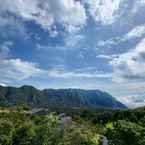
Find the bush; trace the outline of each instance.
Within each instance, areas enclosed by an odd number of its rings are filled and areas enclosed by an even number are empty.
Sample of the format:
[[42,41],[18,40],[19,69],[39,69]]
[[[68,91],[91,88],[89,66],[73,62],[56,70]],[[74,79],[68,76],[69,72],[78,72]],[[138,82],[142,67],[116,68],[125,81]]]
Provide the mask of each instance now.
[[118,121],[114,123],[113,122],[113,126],[108,128],[107,129],[106,135],[109,140],[109,145],[144,145],[145,143],[145,128],[144,128],[141,126],[135,123],[133,123],[125,121]]
[[92,133],[89,131],[87,131],[82,128],[78,127],[62,129],[59,118],[58,117],[54,115],[42,116],[27,116],[24,114],[20,112],[12,112],[10,113],[6,113],[0,114],[0,145],[99,145],[99,136],[97,136],[97,134]]

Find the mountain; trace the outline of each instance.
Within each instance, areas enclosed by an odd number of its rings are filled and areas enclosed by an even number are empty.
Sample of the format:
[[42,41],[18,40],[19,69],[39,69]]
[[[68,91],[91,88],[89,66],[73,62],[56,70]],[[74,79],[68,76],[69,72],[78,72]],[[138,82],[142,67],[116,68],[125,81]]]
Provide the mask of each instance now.
[[72,108],[77,107],[96,108],[108,108],[119,109],[126,108],[126,106],[119,102],[113,97],[109,94],[105,92],[103,92],[99,90],[92,90],[72,89],[49,89],[39,90],[31,86],[23,86],[18,88],[14,87],[6,87],[0,86],[0,105],[8,105],[6,106],[13,105],[11,106],[18,104],[27,104],[33,106],[39,106],[60,107]]

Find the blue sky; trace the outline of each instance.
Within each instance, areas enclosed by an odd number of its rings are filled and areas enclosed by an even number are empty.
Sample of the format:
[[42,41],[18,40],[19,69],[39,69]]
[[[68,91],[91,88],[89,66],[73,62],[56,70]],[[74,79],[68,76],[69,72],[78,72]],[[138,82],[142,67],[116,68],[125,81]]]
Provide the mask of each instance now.
[[0,1],[0,85],[6,85],[19,86],[24,84],[31,85],[40,88],[72,88],[95,89],[100,89],[109,92],[119,100],[131,107],[135,107],[145,105],[145,23],[145,0],[30,0],[6,0],[4,1]]

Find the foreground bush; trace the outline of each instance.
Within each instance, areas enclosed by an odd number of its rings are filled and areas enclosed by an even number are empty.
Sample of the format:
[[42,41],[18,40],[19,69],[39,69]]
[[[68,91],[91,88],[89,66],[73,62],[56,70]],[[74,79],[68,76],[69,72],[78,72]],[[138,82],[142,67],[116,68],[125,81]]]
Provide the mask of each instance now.
[[90,131],[86,131],[81,128],[77,127],[72,128],[62,129],[60,123],[61,123],[58,117],[54,115],[42,116],[26,116],[25,114],[16,112],[14,113],[0,114],[0,145],[99,145],[99,136],[91,133]]
[[118,121],[114,123],[113,124],[112,126],[107,128],[107,132],[106,135],[109,140],[109,145],[145,145],[145,128],[144,128],[141,126],[135,123],[133,123],[125,121]]

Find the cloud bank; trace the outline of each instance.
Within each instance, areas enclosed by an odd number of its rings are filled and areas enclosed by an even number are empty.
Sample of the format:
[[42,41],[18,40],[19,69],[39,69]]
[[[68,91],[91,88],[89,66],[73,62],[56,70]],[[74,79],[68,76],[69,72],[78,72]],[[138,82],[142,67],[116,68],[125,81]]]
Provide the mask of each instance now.
[[35,63],[31,63],[26,61],[22,61],[21,59],[5,59],[0,61],[0,78],[1,82],[14,81],[19,81],[35,76],[42,74],[41,75],[45,72],[43,70],[39,69]]
[[[65,29],[70,32],[79,29],[85,25],[86,21],[86,14],[84,6],[82,5],[80,1],[68,0],[32,0],[34,1],[26,0],[17,0],[13,1],[9,0],[4,0],[6,1],[0,1],[0,14],[1,18],[9,13],[10,13],[10,15],[16,16],[20,18],[24,21],[33,21],[44,29],[54,34],[54,33],[57,34],[56,31],[57,27],[56,29],[57,24],[61,24],[64,28]],[[4,23],[7,21],[9,21],[9,17],[11,16],[8,16],[3,23]]]
[[128,80],[140,80],[145,79],[145,39],[143,39],[132,51],[132,48],[129,52],[125,53],[124,53],[117,58],[116,58],[111,61],[111,65],[113,66],[113,70],[114,76],[113,80],[116,81],[120,82]]

